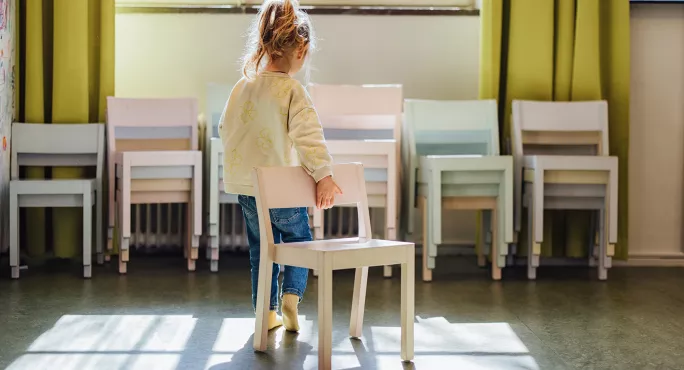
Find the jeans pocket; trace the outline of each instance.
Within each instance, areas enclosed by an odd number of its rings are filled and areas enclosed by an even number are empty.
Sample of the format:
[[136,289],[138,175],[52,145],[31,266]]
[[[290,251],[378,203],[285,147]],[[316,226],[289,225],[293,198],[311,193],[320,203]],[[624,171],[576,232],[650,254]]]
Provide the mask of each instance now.
[[290,224],[298,222],[302,212],[300,208],[282,208],[280,209],[274,209],[270,210],[273,223],[284,225],[285,224]]
[[238,202],[242,209],[245,215],[249,218],[256,217],[258,213],[256,207],[256,202],[254,198],[248,196],[238,195]]

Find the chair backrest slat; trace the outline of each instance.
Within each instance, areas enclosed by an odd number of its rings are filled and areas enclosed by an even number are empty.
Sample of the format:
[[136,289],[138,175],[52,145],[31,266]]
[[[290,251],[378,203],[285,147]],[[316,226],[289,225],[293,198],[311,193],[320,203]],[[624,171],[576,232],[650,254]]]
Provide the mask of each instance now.
[[327,140],[358,140],[391,139],[400,140],[403,93],[401,85],[325,85],[313,84],[308,87],[309,93],[319,115]]
[[[316,183],[301,167],[262,167],[254,169],[253,180],[257,194],[257,199],[260,227],[262,253],[267,252],[274,240],[269,218],[262,215],[268,215],[271,208],[315,207],[316,201]],[[363,164],[357,163],[349,163],[333,165],[333,177],[343,193],[335,196],[335,205],[356,205],[358,214],[359,237],[361,240],[371,238],[372,234]]]
[[83,167],[95,166],[97,171],[101,175],[105,147],[104,142],[104,136],[105,127],[101,124],[40,124],[12,123],[11,159],[12,163],[12,179],[18,179],[20,166]]
[[26,153],[17,155],[17,164],[20,166],[40,166],[63,167],[67,167],[76,166],[81,167],[92,166],[96,166],[98,161],[97,154],[44,154]]
[[125,151],[174,150],[198,150],[198,142],[197,103],[195,99],[183,99],[179,98],[165,99],[135,99],[108,97],[108,128],[110,152]]
[[232,89],[232,85],[213,83],[207,84],[206,107],[205,113],[208,121],[206,139],[208,140],[214,137],[219,137],[218,127],[226,104],[230,96]]
[[409,140],[410,151],[412,156],[433,155],[499,155],[497,104],[495,100],[455,101],[405,100],[405,114]]
[[536,154],[561,155],[608,155],[609,151],[608,142],[608,112],[607,101],[559,102],[513,101],[513,130],[512,134],[514,150],[517,155],[532,155]]
[[[268,167],[257,169],[257,185],[260,191],[262,206],[268,209],[279,208],[312,207],[316,206],[316,184],[312,177],[305,172],[301,167]],[[334,180],[344,193],[335,197],[335,205],[344,205],[360,203],[366,196],[365,189],[364,171],[362,165],[353,163],[333,165]]]

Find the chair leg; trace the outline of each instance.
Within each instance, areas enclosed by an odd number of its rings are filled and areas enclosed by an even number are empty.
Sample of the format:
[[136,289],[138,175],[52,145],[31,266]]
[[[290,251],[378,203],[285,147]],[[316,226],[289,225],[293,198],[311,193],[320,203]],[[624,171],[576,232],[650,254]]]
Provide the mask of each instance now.
[[[536,269],[534,261],[535,239],[535,209],[532,197],[532,192],[528,192],[528,197],[528,240],[527,268],[527,275],[529,280],[533,280],[536,279]],[[530,183],[525,186],[532,186]]]
[[479,267],[485,267],[486,263],[486,259],[485,254],[484,247],[487,242],[486,238],[487,238],[489,231],[487,225],[485,211],[478,211],[478,221],[480,225],[480,230],[481,230],[476,247],[477,258],[477,262]]
[[362,268],[357,268],[355,275],[353,296],[351,317],[350,324],[350,336],[354,338],[359,338],[362,336],[363,320],[365,309],[365,304],[368,273],[368,267],[364,267]]
[[18,280],[20,272],[20,261],[19,257],[20,239],[18,195],[10,190],[9,209],[9,220],[10,242],[10,255],[11,277]]
[[210,236],[210,243],[208,247],[207,254],[210,261],[210,272],[218,272],[219,252],[219,236]]
[[319,267],[320,271],[318,283],[318,329],[319,333],[318,348],[318,370],[330,370],[332,357],[332,293],[333,289],[332,282],[333,277],[332,262],[330,255],[322,252],[319,256]]
[[193,215],[194,217],[192,202],[186,203],[186,235],[187,265],[188,271],[192,272],[196,270],[196,261],[198,257],[198,250],[193,244]]
[[121,207],[119,203],[115,206],[117,207],[116,211],[115,220],[117,227],[117,234],[113,236],[116,237],[119,242],[119,274],[127,274],[127,263],[129,259],[128,240],[124,237],[123,232],[122,220],[123,214]]
[[415,293],[415,251],[413,246],[406,248],[406,262],[402,264],[401,269],[401,357],[403,361],[408,362],[413,360],[414,356],[414,327]]
[[[396,229],[385,228],[385,238],[388,240],[396,240]],[[392,270],[392,266],[384,266],[383,269],[383,276],[386,278],[391,278],[393,273]]]
[[607,268],[606,264],[607,256],[608,234],[606,228],[608,224],[606,221],[606,216],[607,212],[604,210],[599,211],[599,239],[598,262],[598,280],[607,280]]
[[266,351],[267,347],[268,331],[268,318],[270,306],[270,300],[271,284],[273,268],[273,261],[262,254],[259,267],[259,276],[257,292],[257,298],[256,317],[254,339],[253,345],[255,350],[261,352]]
[[428,282],[432,281],[432,270],[428,268],[429,238],[428,224],[427,203],[424,197],[419,197],[418,201],[420,210],[421,209],[423,225],[422,226],[423,231],[422,250],[422,278],[424,282]]
[[499,224],[498,209],[494,208],[491,212],[492,213],[491,220],[491,231],[492,235],[491,244],[491,255],[492,277],[493,280],[501,280],[501,269],[498,263],[499,258],[499,240],[502,236],[499,232]]
[[[325,236],[325,211],[318,209],[314,207],[312,213],[314,235],[313,236],[314,240],[323,240]],[[312,269],[312,273],[315,278],[319,276],[317,269]]]
[[83,231],[82,229],[83,237],[83,274],[84,278],[90,278],[92,273],[92,197],[91,192],[89,190],[83,194]]
[[96,227],[96,236],[95,245],[97,256],[97,261],[98,265],[104,264],[104,250],[103,245],[104,241],[103,237],[103,211],[102,213],[103,202],[102,191],[100,190],[96,192],[97,199],[95,200],[96,204],[95,206],[96,212],[95,218],[96,222],[95,229]]

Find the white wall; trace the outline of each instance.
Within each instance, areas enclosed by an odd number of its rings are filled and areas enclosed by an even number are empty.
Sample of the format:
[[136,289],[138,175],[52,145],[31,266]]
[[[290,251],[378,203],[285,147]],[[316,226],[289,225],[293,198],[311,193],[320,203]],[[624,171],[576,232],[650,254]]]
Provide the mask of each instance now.
[[[319,40],[319,49],[313,60],[312,82],[356,84],[393,83],[403,84],[406,97],[434,99],[475,99],[478,93],[479,38],[479,16],[376,16],[320,15],[312,17]],[[206,85],[210,82],[234,83],[240,77],[238,61],[242,53],[244,42],[243,36],[254,15],[164,14],[116,14],[116,95],[127,97],[198,97],[203,108]],[[445,237],[450,243],[472,243],[474,239],[475,221],[472,215],[460,213],[447,217],[454,226]]]
[[630,215],[629,226],[630,253],[631,257],[684,256],[682,252],[682,213],[684,202],[682,195],[684,187],[684,4],[670,5],[649,5],[632,5],[631,21],[631,127],[629,190]]
[[[325,83],[400,83],[404,85],[406,96],[439,99],[465,99],[477,97],[479,49],[479,18],[474,16],[352,16],[318,15],[313,18],[319,41],[319,49],[313,60],[315,69],[312,74],[312,82]],[[116,95],[129,97],[194,96],[203,99],[206,84],[210,82],[234,83],[239,77],[238,64],[244,45],[243,35],[254,15],[162,14],[116,14]]]
[[[682,243],[684,171],[684,5],[633,5],[631,14],[632,56],[630,179],[630,219],[629,226],[630,254],[635,257],[662,256],[682,256]],[[318,70],[311,75],[314,83],[402,83],[406,96],[439,99],[476,99],[479,55],[479,18],[471,16],[420,17],[374,16],[320,16],[313,17],[320,40],[320,49],[314,60]],[[196,96],[203,102],[205,85],[209,82],[233,83],[239,76],[237,63],[243,47],[242,36],[253,15],[152,15],[118,14],[117,19],[117,60],[116,75],[117,95],[133,97],[176,96]],[[448,236],[454,242],[472,242],[474,226],[473,218],[462,216],[449,219],[457,226]]]

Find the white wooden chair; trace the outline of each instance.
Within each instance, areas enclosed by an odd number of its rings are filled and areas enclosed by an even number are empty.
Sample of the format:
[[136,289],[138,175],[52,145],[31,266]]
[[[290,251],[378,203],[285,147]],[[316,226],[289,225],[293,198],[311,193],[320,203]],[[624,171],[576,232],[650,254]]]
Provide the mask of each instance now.
[[592,210],[598,213],[596,229],[598,249],[590,242],[590,256],[598,257],[598,277],[602,280],[607,279],[607,269],[611,267],[617,235],[618,157],[609,156],[608,133],[608,107],[606,101],[566,102],[513,101],[513,146],[516,165],[516,229],[520,230],[522,206],[528,207],[528,253],[527,270],[529,279],[535,279],[543,240],[543,215],[545,209]]
[[[227,211],[231,213],[230,236],[230,246],[247,245],[246,234],[243,223],[234,222],[242,218],[237,195],[225,193],[223,179],[223,146],[219,136],[218,127],[225,106],[233,86],[218,84],[209,84],[207,91],[207,122],[205,142],[205,150],[207,154],[205,158],[207,168],[208,182],[206,189],[209,194],[206,198],[208,202],[205,206],[205,214],[207,222],[206,227],[209,239],[209,245],[207,251],[207,257],[210,261],[210,267],[212,272],[218,271],[219,251],[222,236],[228,233],[221,229],[226,226]],[[237,225],[241,225],[240,230]]]
[[[104,134],[105,128],[103,124],[36,124],[14,123],[12,127],[10,199],[10,262],[12,278],[19,278],[19,252],[20,240],[19,209],[26,207],[83,207],[83,276],[90,279],[92,272],[92,241],[93,215],[92,207],[95,206],[95,225],[96,233],[95,244],[98,264],[104,263],[103,246],[103,189],[102,178],[105,150]],[[20,168],[26,166],[77,167],[95,167],[95,178],[89,179],[57,180],[34,180],[20,179]]]
[[201,232],[202,182],[202,155],[198,148],[197,102],[193,99],[131,99],[108,97],[108,126],[110,189],[110,231],[114,226],[114,214],[116,209],[119,243],[119,273],[126,273],[131,233],[131,204],[186,203],[186,244],[184,249],[189,270],[194,272]]
[[274,208],[315,207],[315,182],[301,167],[285,167],[257,168],[254,173],[254,181],[258,194],[256,198],[258,207],[261,250],[257,302],[257,316],[253,347],[258,351],[265,351],[267,346],[267,325],[273,263],[319,270],[318,291],[319,369],[326,370],[331,368],[332,335],[333,271],[343,269],[356,269],[350,326],[350,335],[357,338],[361,336],[365,302],[368,266],[401,264],[401,358],[405,361],[413,360],[415,251],[414,243],[371,239],[371,227],[363,166],[359,164],[340,164],[333,167],[334,178],[344,194],[336,196],[335,205],[356,205],[358,210],[359,237],[350,239],[337,239],[275,245],[268,211]]
[[[374,208],[385,208],[384,238],[396,241],[400,204],[399,180],[401,166],[400,162],[403,92],[401,85],[364,85],[360,86],[338,85],[315,85],[309,85],[309,92],[321,120],[328,148],[336,163],[360,162],[364,164],[369,200],[369,207]],[[324,235],[324,211],[314,209],[313,214],[314,239],[320,240],[331,235]],[[392,277],[391,266],[384,266],[384,277]]]
[[[447,101],[405,100],[405,116],[408,140],[408,198],[408,231],[412,235],[414,224],[414,210],[417,202],[423,213],[423,281],[431,281],[437,253],[437,245],[442,244],[442,209],[471,210],[486,210],[480,239],[484,244],[484,240],[491,240],[492,279],[501,279],[501,268],[505,266],[508,244],[513,242],[513,157],[499,155],[497,107],[495,100],[465,101]],[[485,264],[484,249],[481,244],[478,248],[480,266]],[[487,235],[491,227],[492,236]]]

